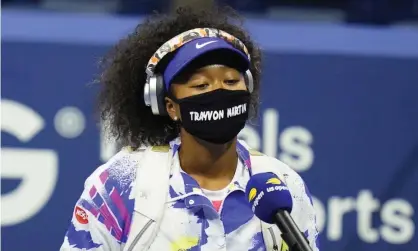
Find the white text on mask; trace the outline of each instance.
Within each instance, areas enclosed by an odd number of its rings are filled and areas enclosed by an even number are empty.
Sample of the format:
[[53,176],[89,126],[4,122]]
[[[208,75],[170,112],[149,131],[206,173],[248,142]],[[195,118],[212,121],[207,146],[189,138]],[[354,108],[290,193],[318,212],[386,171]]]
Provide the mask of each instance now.
[[[190,113],[191,121],[204,121],[219,120],[224,118],[225,114],[224,110],[218,110],[216,111],[205,111],[197,112],[191,111]],[[227,118],[228,118],[240,115],[246,112],[247,110],[247,104],[243,104],[229,108],[227,108]]]

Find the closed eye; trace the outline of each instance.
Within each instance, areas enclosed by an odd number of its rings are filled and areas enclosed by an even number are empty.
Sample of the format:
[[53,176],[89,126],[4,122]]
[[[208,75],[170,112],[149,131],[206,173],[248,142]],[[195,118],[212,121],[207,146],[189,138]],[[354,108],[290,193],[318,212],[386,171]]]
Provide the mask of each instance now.
[[224,83],[226,83],[228,85],[232,85],[236,84],[240,82],[240,79],[231,79],[229,80],[225,80]]
[[209,85],[210,84],[204,83],[202,84],[193,85],[192,88],[200,90],[207,88]]

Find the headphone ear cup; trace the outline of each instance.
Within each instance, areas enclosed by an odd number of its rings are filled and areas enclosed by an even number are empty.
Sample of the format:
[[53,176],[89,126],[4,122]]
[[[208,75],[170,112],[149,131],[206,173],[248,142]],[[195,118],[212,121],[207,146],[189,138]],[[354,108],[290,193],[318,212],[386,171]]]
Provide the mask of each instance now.
[[155,92],[156,97],[159,115],[167,115],[166,107],[165,102],[165,92],[166,94],[165,87],[163,77],[162,75],[156,75],[156,94]]
[[244,77],[244,79],[248,90],[251,94],[252,93],[254,89],[254,82],[252,74],[250,70],[249,69],[245,72]]
[[146,105],[151,107],[152,113],[155,115],[163,115],[166,111],[164,102],[165,92],[164,93],[163,77],[160,75],[155,75],[150,77],[149,77],[147,82],[145,86],[144,87],[144,100]]
[[151,103],[150,88],[150,78],[148,78],[147,81],[144,86],[143,94],[144,102],[146,106],[151,107]]

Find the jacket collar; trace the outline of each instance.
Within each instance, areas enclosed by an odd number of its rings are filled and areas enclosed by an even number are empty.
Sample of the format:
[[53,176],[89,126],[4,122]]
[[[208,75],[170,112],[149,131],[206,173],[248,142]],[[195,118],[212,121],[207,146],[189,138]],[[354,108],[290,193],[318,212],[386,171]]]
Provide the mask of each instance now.
[[[170,182],[170,191],[169,196],[171,201],[176,200],[187,197],[191,195],[203,195],[202,191],[196,180],[182,170],[181,170],[178,153],[181,143],[180,138],[177,138],[170,142],[170,146],[173,156],[173,162],[171,167]],[[251,165],[250,154],[248,148],[244,142],[238,140],[236,148],[239,160],[242,163],[241,168],[237,168],[234,182],[229,185],[228,192],[239,190],[245,192],[245,188],[249,179],[251,175]]]

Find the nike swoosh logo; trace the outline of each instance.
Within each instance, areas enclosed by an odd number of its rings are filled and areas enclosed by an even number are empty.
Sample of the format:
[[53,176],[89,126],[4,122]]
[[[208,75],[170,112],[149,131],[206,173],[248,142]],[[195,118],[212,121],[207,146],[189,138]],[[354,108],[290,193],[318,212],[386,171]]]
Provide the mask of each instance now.
[[205,43],[202,44],[196,43],[196,49],[200,49],[207,45],[212,43],[217,42],[216,40],[214,41],[209,41]]

